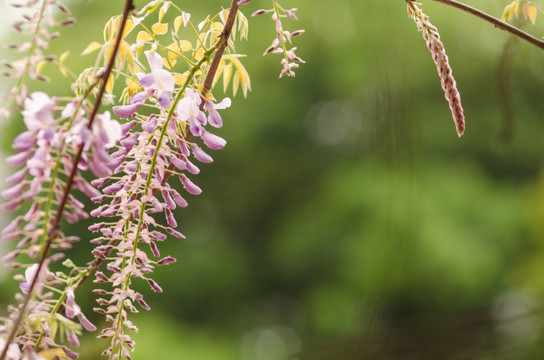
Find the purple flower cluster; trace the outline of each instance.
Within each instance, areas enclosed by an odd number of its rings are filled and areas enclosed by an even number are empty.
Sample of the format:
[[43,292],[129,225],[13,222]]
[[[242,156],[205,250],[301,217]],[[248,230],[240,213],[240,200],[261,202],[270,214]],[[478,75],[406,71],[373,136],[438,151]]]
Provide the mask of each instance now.
[[[41,92],[31,94],[25,101],[22,115],[27,129],[14,139],[13,148],[17,153],[7,158],[8,165],[22,168],[7,178],[7,182],[13,186],[2,192],[2,196],[9,201],[1,206],[4,211],[16,211],[28,200],[32,203],[26,214],[16,217],[3,231],[4,237],[10,239],[22,239],[17,245],[15,251],[19,253],[25,252],[33,259],[41,246],[36,240],[47,236],[53,229],[52,221],[55,214],[53,203],[60,202],[63,195],[63,182],[61,174],[69,174],[73,168],[72,159],[67,150],[76,151],[81,147],[85,150],[82,158],[78,165],[79,169],[84,170],[90,167],[96,175],[105,176],[111,173],[113,164],[107,152],[120,138],[120,126],[118,122],[111,119],[108,112],[98,116],[92,131],[86,128],[88,120],[83,110],[75,110],[77,104],[68,103],[60,115],[54,113],[58,101]],[[80,201],[70,194],[67,199],[64,218],[72,223],[88,217]],[[73,181],[75,188],[90,197],[97,196],[97,190],[80,175],[76,174]],[[69,248],[71,243],[75,241],[73,237],[64,237],[59,233],[54,245],[64,249]],[[47,204],[51,212],[45,213],[42,203]],[[9,253],[6,258],[14,259],[13,253]]]
[[[25,53],[24,57],[3,64],[9,69],[2,75],[21,79],[27,76],[31,79],[37,79],[43,81],[49,81],[47,77],[41,74],[41,69],[45,63],[53,62],[57,60],[56,56],[48,55],[43,52],[49,48],[49,42],[59,37],[59,32],[51,32],[45,25],[49,27],[74,25],[75,20],[69,17],[62,20],[56,20],[54,14],[59,11],[65,15],[70,15],[69,9],[57,0],[50,0],[41,2],[41,7],[36,7],[37,0],[28,0],[22,3],[10,4],[17,8],[22,8],[28,11],[21,20],[14,23],[13,28],[18,32],[24,33],[30,36],[28,40],[18,44],[11,44],[7,46],[21,53]],[[25,99],[28,95],[26,85],[21,81],[11,89],[10,97],[15,99],[20,107]],[[0,109],[0,116],[9,117],[10,112],[7,105]]]
[[[123,124],[120,145],[111,155],[114,162],[118,164],[112,175],[93,180],[92,184],[102,188],[102,194],[92,199],[104,204],[93,210],[90,215],[105,219],[91,226],[90,230],[101,234],[90,242],[98,245],[93,251],[93,256],[106,262],[106,270],[97,272],[95,282],[103,285],[110,284],[111,290],[97,289],[97,293],[105,297],[98,299],[99,307],[94,310],[105,315],[110,325],[102,330],[100,337],[111,338],[111,345],[103,354],[109,356],[120,351],[128,358],[134,344],[125,330],[135,330],[128,318],[127,311],[136,311],[136,304],[145,309],[150,309],[140,292],[131,289],[132,278],[142,278],[155,292],[162,292],[161,287],[149,276],[155,266],[166,265],[176,262],[172,256],[161,257],[158,244],[170,236],[184,238],[183,234],[177,230],[178,222],[174,213],[177,207],[187,207],[187,202],[183,194],[170,185],[169,180],[177,179],[188,195],[198,195],[203,191],[189,178],[201,172],[195,163],[210,163],[214,159],[193,140],[199,138],[208,149],[217,150],[225,147],[226,141],[208,130],[208,126],[219,128],[224,124],[217,110],[229,107],[231,102],[228,98],[217,104],[203,100],[198,92],[188,88],[173,101],[174,83],[173,75],[162,68],[162,58],[153,51],[147,51],[146,55],[151,69],[150,73],[137,75],[144,90],[133,97],[128,105],[114,107],[115,114],[121,117],[133,119]],[[141,116],[136,112],[146,104],[158,111],[148,116]],[[169,106],[174,107],[173,111],[167,111]]]
[[417,3],[411,1],[407,3],[409,16],[415,21],[419,31],[421,31],[426,42],[426,44],[431,53],[441,80],[441,84],[455,124],[457,133],[460,138],[463,134],[465,129],[465,122],[464,111],[461,102],[460,94],[457,88],[456,82],[453,76],[451,67],[437,28],[429,21],[429,17],[417,6]]
[[[17,153],[7,158],[8,164],[22,168],[6,179],[13,186],[3,191],[2,196],[9,201],[1,206],[4,211],[14,211],[29,203],[27,212],[15,218],[2,232],[4,238],[18,241],[14,250],[2,258],[4,265],[12,267],[27,267],[24,276],[18,276],[22,293],[26,294],[32,290],[35,300],[27,310],[26,319],[39,319],[42,335],[41,345],[55,347],[54,333],[48,333],[47,328],[52,321],[63,323],[69,339],[76,339],[79,332],[79,325],[69,319],[77,317],[79,324],[88,330],[96,329],[75,304],[72,291],[65,304],[65,318],[58,314],[51,314],[51,309],[55,308],[60,300],[54,298],[51,292],[44,292],[46,288],[68,286],[65,278],[59,277],[48,270],[49,264],[62,259],[66,250],[79,240],[77,236],[66,236],[58,227],[57,213],[59,204],[64,202],[63,219],[73,222],[89,217],[82,202],[69,193],[63,201],[66,178],[73,170],[73,154],[82,149],[82,156],[77,165],[79,170],[91,169],[97,176],[109,176],[115,166],[108,152],[118,141],[121,135],[120,125],[106,112],[97,116],[92,129],[88,128],[88,115],[77,101],[59,106],[59,101],[41,92],[31,93],[25,100],[22,114],[26,129],[14,139],[13,148]],[[101,194],[83,176],[76,172],[73,178],[72,186],[91,198]],[[24,334],[18,337],[27,356],[38,340],[35,329],[29,325]],[[48,257],[39,268],[38,261],[47,242],[51,243],[50,248],[59,251]],[[0,335],[5,334],[13,321],[12,317],[1,320],[5,324],[0,329]],[[19,262],[20,255],[25,255],[33,261],[33,266]],[[69,354],[70,349],[64,349],[64,354]],[[33,281],[37,284],[31,289]]]
[[126,118],[130,117],[144,105],[147,99],[151,97],[156,96],[158,104],[165,109],[171,105],[171,97],[174,90],[175,84],[174,78],[171,73],[163,68],[163,60],[153,49],[145,52],[149,64],[152,71],[147,74],[141,73],[137,74],[140,83],[143,87],[144,91],[138,93],[131,98],[129,105],[115,106],[113,109],[114,113],[121,118]]
[[295,54],[297,47],[293,47],[287,51],[287,44],[292,44],[292,37],[301,35],[305,30],[301,29],[292,32],[284,30],[281,18],[289,18],[295,20],[299,20],[296,16],[296,8],[290,9],[285,9],[275,0],[273,0],[273,9],[260,9],[254,12],[251,16],[259,16],[268,13],[272,13],[271,17],[275,25],[276,36],[269,47],[265,51],[263,55],[271,53],[283,55],[281,62],[283,68],[280,74],[280,78],[284,76],[294,77],[295,75],[294,69],[298,68],[300,63],[304,63],[306,62]]

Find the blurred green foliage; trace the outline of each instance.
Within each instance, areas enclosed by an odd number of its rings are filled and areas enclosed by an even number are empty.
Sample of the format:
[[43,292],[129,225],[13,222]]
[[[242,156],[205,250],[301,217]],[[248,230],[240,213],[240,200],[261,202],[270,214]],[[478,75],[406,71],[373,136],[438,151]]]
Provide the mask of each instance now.
[[[219,132],[229,143],[195,180],[205,191],[176,214],[187,240],[170,240],[160,251],[178,257],[178,264],[156,270],[156,279],[166,291],[161,295],[147,294],[152,312],[134,315],[139,331],[135,358],[278,360],[299,359],[536,359],[544,356],[542,321],[544,286],[544,224],[543,127],[544,53],[520,42],[514,52],[511,73],[501,73],[502,81],[508,80],[514,117],[510,120],[501,110],[506,100],[498,97],[498,66],[509,35],[458,11],[426,0],[422,6],[442,35],[463,100],[467,122],[466,134],[458,140],[432,59],[413,22],[406,16],[404,1],[316,0],[282,1],[285,7],[299,7],[299,20],[288,25],[307,30],[296,42],[298,55],[307,60],[294,79],[277,79],[280,70],[279,57],[261,55],[275,34],[269,18],[251,18],[249,42],[237,45],[252,79],[253,90],[245,100],[240,95],[224,113],[225,127]],[[120,11],[121,2],[96,0],[92,3],[70,3],[79,24],[56,41],[51,51],[71,50],[68,65],[81,70],[92,57],[77,56],[89,42],[101,38],[106,19]],[[230,2],[217,2],[187,1],[180,5],[192,14],[195,22]],[[82,359],[95,359],[101,342],[89,336],[82,346]],[[481,4],[476,0],[468,2],[500,17],[505,0]],[[68,82],[57,78],[47,88],[50,94],[66,94]],[[1,302],[10,302],[15,284],[5,281],[0,292]],[[91,260],[85,240],[73,254],[81,262]],[[242,10],[248,14],[269,5],[268,1],[254,0]],[[525,29],[538,35],[544,33],[543,21]],[[91,306],[94,298],[81,292],[79,301]],[[13,123],[12,137],[22,125]]]

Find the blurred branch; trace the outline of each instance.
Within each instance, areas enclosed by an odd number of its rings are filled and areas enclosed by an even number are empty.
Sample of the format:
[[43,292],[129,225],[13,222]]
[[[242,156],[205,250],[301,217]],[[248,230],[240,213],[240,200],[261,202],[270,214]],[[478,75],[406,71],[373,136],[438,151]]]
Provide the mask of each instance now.
[[510,82],[512,66],[517,47],[517,38],[511,37],[504,47],[502,55],[499,64],[497,65],[495,77],[496,77],[496,89],[499,97],[502,116],[503,121],[502,128],[494,140],[495,145],[499,148],[503,148],[511,139],[513,135],[513,130],[514,114],[510,89]]
[[[490,23],[496,27],[502,30],[509,32],[514,35],[522,39],[543,50],[544,50],[544,41],[516,27],[505,22],[486,13],[482,11],[460,2],[453,0],[431,0],[433,1],[447,5],[459,9],[484,20]],[[406,0],[410,2],[415,0]]]

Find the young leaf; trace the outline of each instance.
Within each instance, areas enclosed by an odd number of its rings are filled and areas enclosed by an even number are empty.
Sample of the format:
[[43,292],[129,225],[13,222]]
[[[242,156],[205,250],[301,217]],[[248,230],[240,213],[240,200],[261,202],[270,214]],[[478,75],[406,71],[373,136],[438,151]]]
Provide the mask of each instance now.
[[157,9],[160,6],[161,2],[160,0],[155,0],[150,2],[141,9],[138,13],[139,14],[145,14],[145,16],[147,16]]
[[36,66],[36,74],[40,74],[46,62],[47,61],[41,60],[43,61],[39,61]]
[[232,76],[233,70],[232,64],[228,64],[223,67],[223,82],[224,92],[226,92],[226,90],[230,82]]
[[248,35],[248,21],[244,14],[242,12],[238,12],[238,19],[240,38],[242,39],[246,39],[247,41]]
[[512,14],[512,4],[510,4],[505,7],[505,8],[501,18],[503,21],[508,22],[508,21]]
[[160,21],[158,22],[162,22],[164,16],[168,10],[170,5],[170,2],[165,2],[161,8],[160,8],[158,20]]
[[202,97],[207,100],[216,102],[216,100],[211,91],[206,88],[201,84],[198,84],[197,87],[198,88],[200,92]]
[[519,7],[520,3],[519,0],[516,0],[511,4],[513,11],[516,16],[516,18],[519,18]]
[[533,25],[534,25],[536,21],[537,11],[537,10],[536,6],[532,5],[528,7],[528,16],[530,19]]
[[91,42],[84,50],[81,54],[82,55],[86,55],[91,53],[101,48],[102,45],[100,43],[96,42]]
[[233,80],[233,94],[235,97],[238,90],[240,82],[240,76],[238,72],[237,71],[234,75]]
[[175,33],[177,34],[182,23],[183,23],[183,19],[181,15],[179,16],[178,16],[174,19],[174,23]]
[[155,35],[163,35],[167,33],[168,29],[168,24],[166,23],[156,23],[152,25],[152,30]]
[[250,78],[247,71],[238,58],[239,55],[227,55],[223,58],[230,60],[236,69],[236,73],[234,79],[233,88],[234,96],[238,87],[237,81],[239,81],[241,87],[245,98],[247,97],[247,93],[251,88]]
[[69,54],[69,51],[66,51],[62,53],[59,58],[59,60],[62,64],[65,61]]
[[528,16],[528,12],[530,5],[528,2],[526,3],[525,3],[522,9],[522,13],[524,16],[524,18],[527,18]]
[[114,77],[112,73],[110,73],[107,81],[105,90],[110,94],[114,93],[113,92],[114,82]]
[[137,65],[133,63],[129,63],[128,66],[128,70],[129,68],[130,73],[134,75],[135,74],[142,72],[142,71]]
[[143,42],[152,41],[153,39],[153,38],[150,34],[145,31],[140,31],[137,36],[137,42]]
[[178,74],[174,75],[174,80],[175,84],[180,86],[184,84],[187,78],[183,75]]

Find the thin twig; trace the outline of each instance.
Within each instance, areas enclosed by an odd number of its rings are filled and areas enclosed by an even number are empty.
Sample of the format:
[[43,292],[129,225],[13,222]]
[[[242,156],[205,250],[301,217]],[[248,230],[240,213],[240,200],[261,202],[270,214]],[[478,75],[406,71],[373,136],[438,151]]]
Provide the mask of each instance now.
[[[53,221],[51,231],[41,255],[36,272],[33,278],[29,289],[20,308],[16,319],[6,340],[5,346],[0,356],[0,360],[4,360],[6,356],[9,346],[14,339],[19,328],[31,298],[38,279],[52,244],[57,235],[60,225],[62,217],[73,183],[77,170],[77,166],[82,157],[83,147],[81,145],[73,161],[73,165],[72,170],[66,182],[64,192],[55,217]],[[102,81],[89,121],[87,128],[91,129],[99,109],[109,76],[115,63],[115,59],[119,49],[127,20],[130,12],[134,9],[133,0],[126,0],[121,22],[113,51],[105,72],[101,73]]]
[[228,44],[229,39],[237,14],[239,6],[238,4],[238,0],[233,0],[230,8],[228,17],[224,27],[223,31],[220,36],[222,38],[222,42],[215,54],[211,64],[204,83],[204,87],[209,91],[211,89],[215,75],[218,69],[221,59],[226,48]]
[[[516,27],[490,15],[480,10],[455,0],[431,0],[440,3],[459,9],[484,20],[490,23],[496,27],[500,29],[508,32],[522,39],[543,50],[544,50],[544,41]],[[414,0],[406,0],[410,2]]]

